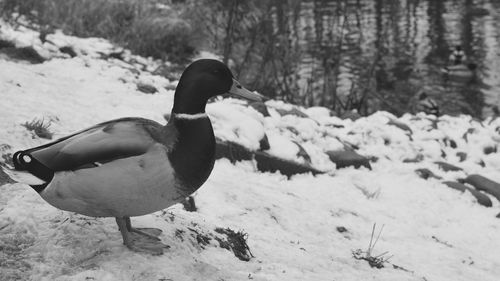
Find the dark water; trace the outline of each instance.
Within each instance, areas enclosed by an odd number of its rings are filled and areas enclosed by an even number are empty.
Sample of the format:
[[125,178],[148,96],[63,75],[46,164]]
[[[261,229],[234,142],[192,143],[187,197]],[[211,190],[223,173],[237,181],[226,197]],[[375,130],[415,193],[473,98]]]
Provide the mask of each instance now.
[[[423,90],[440,104],[442,114],[456,115],[464,112],[481,118],[494,114],[496,106],[500,106],[500,1],[490,0],[447,0],[408,0],[397,1],[369,0],[323,1],[303,0],[298,6],[298,20],[300,29],[295,33],[300,51],[297,84],[302,97],[301,103],[308,105],[344,106],[363,97],[369,106],[364,108],[367,113],[376,109],[383,109],[399,114],[410,110],[416,93]],[[467,63],[478,64],[473,77],[452,76],[447,78],[440,69],[449,64],[448,58],[454,45],[461,45],[467,56]]]

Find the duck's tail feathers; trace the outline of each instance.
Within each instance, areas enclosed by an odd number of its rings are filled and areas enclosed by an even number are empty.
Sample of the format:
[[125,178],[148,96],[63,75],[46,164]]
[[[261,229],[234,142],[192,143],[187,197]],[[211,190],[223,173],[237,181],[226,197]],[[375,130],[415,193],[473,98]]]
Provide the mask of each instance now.
[[12,157],[13,164],[16,171],[25,171],[30,174],[44,181],[44,183],[51,181],[54,175],[54,171],[45,165],[37,159],[31,155],[30,150],[24,151],[17,151]]
[[19,183],[22,183],[30,185],[43,185],[47,182],[43,180],[26,171],[19,171],[12,168],[6,165],[2,165],[1,167],[4,172],[13,180]]

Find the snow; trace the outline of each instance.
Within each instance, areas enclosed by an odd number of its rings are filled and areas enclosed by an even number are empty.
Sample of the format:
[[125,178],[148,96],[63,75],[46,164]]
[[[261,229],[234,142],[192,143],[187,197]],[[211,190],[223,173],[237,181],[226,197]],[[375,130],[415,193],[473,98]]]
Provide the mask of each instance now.
[[[309,174],[295,175],[289,179],[281,174],[257,172],[253,161],[231,163],[224,159],[218,160],[209,179],[195,195],[198,212],[186,212],[180,204],[146,216],[131,218],[137,227],[156,227],[163,230],[162,240],[171,247],[163,256],[153,256],[132,252],[122,245],[121,237],[113,218],[91,218],[58,210],[46,203],[30,187],[20,184],[3,184],[0,191],[0,280],[339,280],[497,280],[500,275],[499,238],[499,202],[492,197],[493,207],[486,208],[477,204],[472,194],[458,192],[445,186],[442,181],[459,179],[476,172],[500,183],[500,158],[498,153],[485,154],[483,149],[498,146],[500,119],[474,120],[469,116],[433,118],[424,114],[396,116],[382,111],[354,121],[332,117],[327,109],[295,107],[311,118],[279,114],[278,109],[291,110],[294,106],[278,101],[267,101],[271,116],[265,117],[239,100],[225,99],[208,104],[207,110],[218,138],[239,143],[252,150],[259,150],[259,141],[266,133],[271,148],[266,152],[302,163],[306,160],[297,156],[299,143],[311,157],[311,165],[329,173],[315,176]],[[147,72],[157,63],[145,58],[146,68],[112,60],[102,60],[95,54],[115,49],[102,39],[80,39],[57,33],[51,40],[75,46],[80,56],[73,58],[54,56],[42,64],[29,64],[0,59],[0,144],[4,153],[46,143],[20,125],[35,118],[50,120],[55,139],[103,121],[126,116],[138,116],[164,123],[163,115],[171,111],[174,91],[164,89],[172,82]],[[248,232],[248,244],[254,256],[249,262],[242,261],[213,241],[203,247],[189,234],[189,227],[204,233],[212,233],[215,226]],[[343,149],[347,145],[359,147],[357,153],[379,159],[371,164],[373,170],[352,168],[337,169],[328,159],[326,151]],[[387,262],[382,269],[371,268],[366,261],[353,259],[352,250],[367,250],[374,222],[384,229],[372,253],[392,256],[389,262],[401,268],[395,268]],[[0,38],[10,38],[27,45],[37,45],[50,54],[54,53],[47,44],[38,43],[36,32],[25,29],[10,29],[2,25]],[[140,82],[153,85],[160,91],[152,96],[139,92],[135,84]],[[444,179],[421,179],[414,171],[420,168],[427,168]],[[439,169],[434,161],[445,161],[460,167],[464,171],[448,172]],[[389,124],[391,120],[406,124],[413,133]],[[422,162],[408,163],[401,162],[420,155]],[[459,162],[458,151],[468,154],[466,160]],[[455,141],[455,149],[448,143]]]
[[227,99],[219,102],[208,104],[206,110],[213,123],[214,133],[222,140],[235,142],[244,146],[252,150],[256,150],[260,147],[259,142],[264,136],[263,117],[253,109],[242,105],[238,100]]
[[271,132],[268,136],[269,141],[271,149],[268,151],[272,154],[281,158],[289,160],[296,160],[298,152],[299,152],[299,148],[296,143],[295,143],[288,138],[279,134]]

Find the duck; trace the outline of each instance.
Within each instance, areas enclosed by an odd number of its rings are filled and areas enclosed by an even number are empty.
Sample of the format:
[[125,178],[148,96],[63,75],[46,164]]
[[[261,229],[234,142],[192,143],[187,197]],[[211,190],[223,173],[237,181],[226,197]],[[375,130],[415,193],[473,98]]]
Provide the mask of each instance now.
[[460,45],[456,45],[454,50],[449,57],[450,65],[441,68],[441,71],[445,76],[448,79],[459,81],[470,81],[475,75],[475,71],[478,66],[474,63],[470,62],[466,64],[466,56]]
[[414,101],[413,108],[412,110],[415,114],[419,112],[423,112],[430,115],[434,115],[438,117],[440,114],[439,106],[437,102],[433,99],[429,97],[427,93],[422,90],[417,93],[416,98]]
[[168,248],[159,238],[161,230],[153,228],[141,229],[132,227],[130,218],[155,212],[169,207],[182,201],[202,186],[213,170],[215,159],[215,137],[211,122],[205,111],[207,101],[213,97],[226,94],[258,102],[263,101],[265,97],[244,87],[235,79],[227,66],[222,62],[211,59],[200,59],[190,64],[183,72],[175,90],[173,106],[169,120],[163,125],[152,120],[136,117],[127,117],[104,122],[61,138],[43,145],[15,152],[12,156],[13,167],[3,167],[4,171],[14,180],[28,184],[49,204],[59,209],[93,217],[114,217],[125,246],[134,251],[160,255]]
[[466,62],[466,57],[465,53],[460,45],[456,45],[454,49],[450,55],[449,58],[450,63],[456,65],[462,64],[465,60]]
[[469,81],[475,77],[475,71],[477,67],[477,65],[473,63],[469,63],[467,64],[460,64],[447,66],[442,68],[441,71],[445,76],[447,78],[455,80],[464,81]]

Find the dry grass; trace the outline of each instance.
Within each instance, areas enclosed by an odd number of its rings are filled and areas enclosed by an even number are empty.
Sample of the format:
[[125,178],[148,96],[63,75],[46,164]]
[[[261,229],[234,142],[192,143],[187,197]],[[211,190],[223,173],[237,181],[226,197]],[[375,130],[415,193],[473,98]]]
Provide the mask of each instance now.
[[165,0],[146,1],[134,0],[0,0],[0,9],[2,16],[13,21],[21,15],[27,18],[32,22],[40,26],[43,32],[51,32],[55,29],[61,29],[65,32],[80,37],[103,37],[132,50],[137,54],[179,62],[193,54],[194,50],[191,38],[191,26],[182,17],[176,9],[170,9],[162,4]]
[[249,261],[253,256],[247,243],[248,234],[241,231],[236,232],[229,228],[216,228],[215,230],[216,232],[226,236],[228,240],[224,240],[216,237],[215,239],[219,242],[219,245],[223,248],[232,250],[235,256],[239,259],[243,261]]
[[375,246],[378,241],[383,230],[384,226],[382,226],[375,240],[373,240],[375,232],[376,224],[374,224],[372,230],[370,242],[367,251],[364,251],[360,249],[354,250],[352,252],[353,257],[358,260],[366,260],[371,267],[374,267],[379,269],[384,267],[384,264],[388,262],[388,260],[393,256],[387,256],[388,252],[384,252],[381,254],[374,256],[373,253]]
[[44,119],[38,119],[36,118],[29,122],[25,122],[25,123],[21,125],[24,126],[27,130],[31,131],[37,136],[41,138],[49,139],[49,140],[53,138],[53,134],[49,129],[50,125],[50,121],[46,123]]

